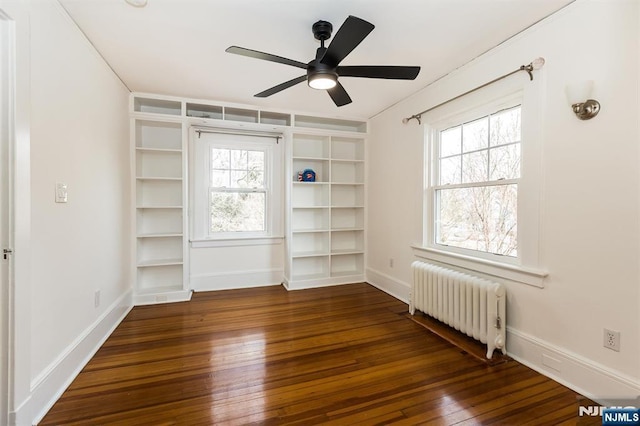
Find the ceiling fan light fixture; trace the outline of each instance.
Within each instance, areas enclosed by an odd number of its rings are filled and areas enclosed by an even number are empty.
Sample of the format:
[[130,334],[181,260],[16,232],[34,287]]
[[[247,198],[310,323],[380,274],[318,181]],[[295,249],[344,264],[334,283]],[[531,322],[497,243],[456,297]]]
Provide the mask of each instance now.
[[323,73],[319,73],[314,75],[313,75],[308,78],[308,85],[312,88],[320,90],[325,90],[330,89],[336,86],[337,82],[337,77],[335,74]]

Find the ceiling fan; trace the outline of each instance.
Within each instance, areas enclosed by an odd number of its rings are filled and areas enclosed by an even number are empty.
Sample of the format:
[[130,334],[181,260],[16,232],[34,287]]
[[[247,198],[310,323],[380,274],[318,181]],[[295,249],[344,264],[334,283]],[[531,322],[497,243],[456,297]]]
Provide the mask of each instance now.
[[315,58],[309,62],[305,63],[258,51],[235,46],[227,47],[226,52],[301,68],[306,70],[306,74],[270,88],[255,95],[257,97],[267,97],[307,80],[309,86],[315,89],[325,89],[338,107],[351,103],[351,98],[338,80],[339,77],[354,77],[392,79],[412,80],[416,78],[420,70],[420,66],[339,66],[340,62],[363,41],[366,36],[374,29],[374,25],[360,18],[353,16],[349,16],[338,30],[329,46],[325,48],[325,41],[331,37],[333,27],[330,22],[320,20],[313,24],[312,29],[315,38],[320,41],[321,45],[317,50]]

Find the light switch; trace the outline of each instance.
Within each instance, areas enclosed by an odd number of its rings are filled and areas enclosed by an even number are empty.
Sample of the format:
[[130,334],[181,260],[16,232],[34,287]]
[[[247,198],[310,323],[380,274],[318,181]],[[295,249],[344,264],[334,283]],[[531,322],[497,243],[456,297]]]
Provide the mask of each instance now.
[[58,203],[67,203],[68,199],[68,191],[67,184],[61,183],[56,183],[55,196],[55,202]]

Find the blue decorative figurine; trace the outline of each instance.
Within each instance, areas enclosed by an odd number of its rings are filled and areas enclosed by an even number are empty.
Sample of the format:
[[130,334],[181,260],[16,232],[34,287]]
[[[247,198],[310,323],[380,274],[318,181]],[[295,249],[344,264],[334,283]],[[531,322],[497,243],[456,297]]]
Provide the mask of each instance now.
[[298,173],[298,179],[299,181],[308,182],[315,182],[316,178],[316,173],[311,169],[306,169],[301,172]]

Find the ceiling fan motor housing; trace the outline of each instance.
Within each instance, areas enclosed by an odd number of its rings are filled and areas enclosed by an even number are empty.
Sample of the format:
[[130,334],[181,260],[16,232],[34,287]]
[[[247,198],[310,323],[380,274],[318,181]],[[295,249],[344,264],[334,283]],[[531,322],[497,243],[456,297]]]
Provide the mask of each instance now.
[[331,36],[333,28],[331,22],[320,20],[313,24],[312,29],[314,36],[317,40],[323,41],[328,40]]

